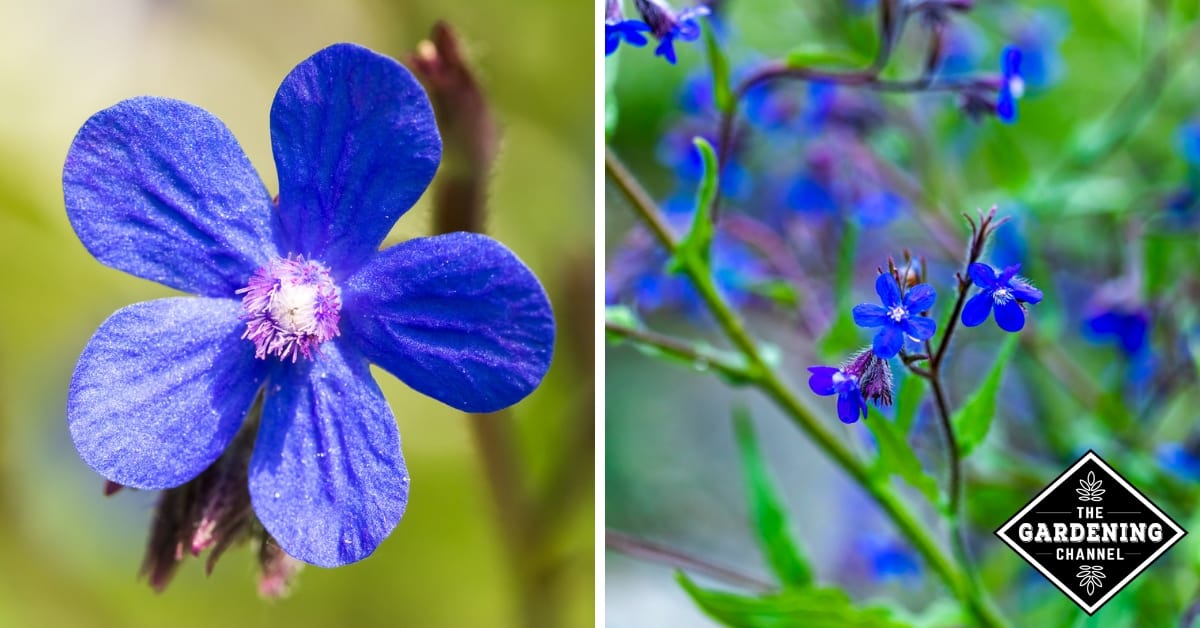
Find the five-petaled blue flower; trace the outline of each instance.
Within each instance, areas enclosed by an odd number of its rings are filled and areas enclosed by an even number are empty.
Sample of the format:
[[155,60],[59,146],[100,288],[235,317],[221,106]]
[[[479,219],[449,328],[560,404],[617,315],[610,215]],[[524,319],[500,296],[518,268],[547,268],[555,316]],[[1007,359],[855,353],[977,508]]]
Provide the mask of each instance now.
[[410,483],[395,419],[367,366],[373,362],[418,391],[464,411],[489,412],[517,402],[538,386],[549,365],[555,328],[549,304],[538,279],[507,248],[486,236],[463,233],[416,239],[378,250],[389,230],[423,193],[438,167],[442,146],[428,98],[414,77],[397,62],[355,45],[338,43],[302,62],[282,81],[269,114],[280,192],[274,202],[230,131],[213,115],[185,102],[155,97],[132,98],[96,114],[83,125],[69,150],[62,179],[68,218],[83,244],[101,263],[197,296],[144,301],[117,311],[100,326],[80,356],[69,390],[67,413],[70,433],[82,459],[112,482],[143,489],[173,488],[193,479],[221,455],[261,393],[261,420],[249,468],[249,490],[257,517],[288,554],[319,566],[340,566],[369,556],[402,518]]
[[623,21],[605,23],[605,34],[606,56],[612,55],[618,48],[622,40],[629,45],[640,47],[647,44],[649,40],[641,33],[651,31],[650,26],[639,20],[621,20]]
[[826,366],[813,366],[808,368],[811,374],[809,382],[810,388],[815,394],[823,396],[838,395],[837,410],[839,419],[844,423],[851,424],[867,417],[868,409],[866,401],[859,386],[858,377],[841,368]]
[[928,311],[936,300],[936,291],[929,284],[917,284],[902,295],[896,279],[888,272],[878,276],[875,286],[883,305],[861,304],[854,307],[852,311],[854,321],[858,326],[870,328],[882,327],[873,339],[873,353],[884,360],[893,357],[902,349],[906,335],[917,341],[928,340],[936,331],[936,322],[932,319],[918,314]]
[[1002,52],[1002,74],[996,110],[998,118],[1005,123],[1011,123],[1015,121],[1017,116],[1016,102],[1024,93],[1024,83],[1021,72],[1021,65],[1022,53],[1016,46],[1005,46]]
[[1023,303],[1036,304],[1042,300],[1043,294],[1026,280],[1016,275],[1020,268],[1020,264],[1008,266],[998,276],[992,267],[981,263],[972,263],[968,268],[968,273],[975,285],[981,288],[980,292],[967,301],[961,316],[962,323],[968,327],[978,326],[986,320],[994,306],[996,323],[1002,329],[1009,332],[1016,332],[1022,330],[1025,320]]

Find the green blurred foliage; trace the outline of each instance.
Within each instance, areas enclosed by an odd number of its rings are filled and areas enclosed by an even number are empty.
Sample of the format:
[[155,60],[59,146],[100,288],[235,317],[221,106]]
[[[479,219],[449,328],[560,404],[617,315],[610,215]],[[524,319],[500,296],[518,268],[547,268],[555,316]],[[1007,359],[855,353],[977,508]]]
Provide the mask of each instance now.
[[[555,521],[555,531],[521,566],[548,574],[537,593],[564,626],[590,625],[593,617],[593,510],[591,448],[569,453],[570,443],[591,434],[593,155],[593,18],[585,5],[427,0],[335,2],[132,0],[98,3],[62,0],[35,3],[0,1],[0,279],[0,612],[0,626],[519,626],[518,592],[466,416],[408,389],[385,372],[375,373],[397,416],[414,484],[407,514],[392,536],[366,561],[336,570],[304,569],[290,598],[272,604],[258,600],[255,590],[255,565],[248,550],[231,550],[206,580],[201,559],[186,561],[166,593],[157,596],[137,576],[154,495],[129,491],[103,499],[100,479],[77,458],[65,428],[65,394],[75,360],[93,331],[111,312],[132,302],[168,296],[171,290],[102,266],[88,255],[66,221],[61,194],[61,165],[74,134],[90,115],[125,98],[147,93],[186,100],[213,112],[231,128],[272,192],[276,189],[268,126],[268,110],[279,81],[296,63],[329,43],[351,40],[402,60],[441,18],[458,29],[502,128],[501,148],[490,188],[489,230],[530,265],[549,291],[560,324],[554,364],[543,386],[514,409],[521,456],[531,489],[542,489],[563,476],[577,476],[568,499],[541,516]],[[425,200],[399,222],[388,243],[426,234],[431,222]]]

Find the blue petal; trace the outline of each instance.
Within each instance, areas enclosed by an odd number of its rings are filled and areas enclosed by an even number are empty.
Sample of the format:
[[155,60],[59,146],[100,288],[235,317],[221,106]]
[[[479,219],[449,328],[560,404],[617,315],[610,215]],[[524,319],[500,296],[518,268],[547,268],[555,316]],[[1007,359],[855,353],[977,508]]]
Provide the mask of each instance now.
[[1021,50],[1014,45],[1007,45],[1002,52],[1002,73],[1005,79],[1021,75],[1020,69],[1022,56]]
[[606,26],[605,45],[606,45],[605,52],[606,56],[610,56],[618,49],[621,39],[618,31],[612,30],[610,26]]
[[420,392],[467,412],[490,412],[509,406],[529,394],[540,382],[550,363],[554,337],[554,323],[548,299],[533,273],[503,245],[481,234],[458,233],[410,240],[383,251],[346,282],[343,293],[345,319],[344,336],[356,343],[368,358]]
[[83,244],[98,260],[110,266],[183,291],[209,296],[231,296],[274,252],[271,239],[270,200],[265,187],[232,134],[216,117],[193,105],[165,98],[143,97],[125,100],[92,116],[79,131],[70,148],[62,175],[67,216]]
[[995,304],[995,317],[997,325],[1002,329],[1009,332],[1016,332],[1021,330],[1024,325],[1024,312],[1022,308],[1016,300],[1010,300],[1002,304]]
[[917,316],[908,318],[903,321],[904,333],[918,340],[925,340],[931,338],[936,331],[936,323],[932,318]]
[[1016,121],[1017,116],[1015,99],[1010,86],[1006,84],[1000,91],[996,107],[997,118],[1004,123],[1010,124]]
[[832,378],[840,369],[834,367],[824,366],[815,366],[807,368],[811,374],[809,381],[810,389],[816,394],[822,396],[826,396],[834,394],[835,388]]
[[904,337],[904,333],[900,327],[892,325],[884,325],[874,338],[873,343],[873,351],[878,358],[887,359],[894,357],[899,351],[903,344]]
[[867,408],[866,403],[859,389],[856,387],[838,395],[837,409],[839,418],[843,423],[850,424],[857,422],[860,416],[865,419],[867,415]]
[[666,35],[660,42],[655,51],[656,56],[661,56],[665,58],[667,62],[673,65],[676,64],[677,59],[673,44],[673,37],[670,35]]
[[990,292],[983,290],[967,301],[962,313],[961,319],[963,324],[968,327],[978,326],[987,319],[991,311],[993,300]]
[[408,70],[395,61],[353,44],[337,44],[320,51],[298,65],[282,82],[271,109],[272,146],[279,175],[280,250],[317,258],[348,274],[376,250],[397,219],[411,207],[426,189],[440,162],[441,142],[427,95]]
[[880,306],[872,304],[861,304],[854,307],[852,311],[853,320],[857,326],[869,328],[882,326],[891,322],[887,315],[887,310]]
[[1017,299],[1033,304],[1038,304],[1043,298],[1043,292],[1022,279],[1018,277],[1012,279],[1009,284],[1013,294]]
[[875,285],[876,291],[880,298],[885,308],[890,308],[895,306],[901,304],[901,296],[899,287],[894,277],[889,273],[883,273],[877,277]]
[[903,301],[904,307],[911,315],[930,310],[936,299],[936,292],[933,287],[928,284],[920,284],[910,289],[905,295]]
[[119,484],[144,489],[172,488],[194,478],[216,460],[237,432],[261,385],[266,363],[254,360],[254,344],[240,338],[244,325],[239,319],[240,303],[230,299],[177,297],[134,304],[116,312],[100,326],[82,353],[70,384],[67,406],[68,429],[82,459],[104,477]]
[[1017,263],[1006,267],[999,274],[996,281],[998,285],[1008,285],[1011,280],[1015,277],[1020,270],[1021,264]]
[[409,478],[403,458],[399,434],[392,412],[370,373],[366,359],[339,341],[324,344],[315,360],[300,362],[270,378],[261,424],[250,465],[249,488],[256,515],[286,553],[306,562],[325,567],[345,565],[368,557],[390,533],[402,517],[408,499]]
[[989,289],[995,287],[997,279],[994,271],[990,266],[980,263],[971,263],[968,268],[968,274],[976,286]]

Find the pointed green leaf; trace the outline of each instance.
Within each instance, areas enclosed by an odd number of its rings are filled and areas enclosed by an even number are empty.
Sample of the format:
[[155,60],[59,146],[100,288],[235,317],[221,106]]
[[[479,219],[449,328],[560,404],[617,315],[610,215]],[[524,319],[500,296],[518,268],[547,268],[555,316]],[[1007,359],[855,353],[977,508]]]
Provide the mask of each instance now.
[[700,587],[680,571],[676,579],[702,611],[722,625],[738,628],[906,628],[908,625],[897,620],[890,609],[879,607],[857,608],[843,590],[829,588],[816,588],[796,589],[756,596],[751,596],[711,590]]
[[712,242],[714,235],[714,228],[708,209],[711,205],[718,191],[717,159],[714,149],[704,138],[697,137],[692,141],[701,154],[703,169],[703,176],[698,187],[696,207],[690,229],[686,236],[680,241],[673,257],[667,264],[669,272],[677,273],[689,265],[695,264],[704,269],[708,269]]
[[741,460],[747,481],[751,514],[760,545],[774,573],[785,588],[807,587],[812,581],[811,570],[789,532],[785,509],[779,498],[756,440],[749,414],[743,407],[735,410],[734,428],[741,455]]
[[748,288],[751,293],[767,299],[781,307],[789,309],[795,308],[800,303],[800,297],[794,285],[786,280],[774,279],[749,284]]
[[868,416],[865,423],[874,436],[879,450],[878,458],[872,471],[878,479],[885,480],[894,475],[900,476],[903,480],[921,492],[932,503],[938,503],[938,489],[936,480],[923,470],[919,459],[905,437],[895,424],[883,417],[877,416]]
[[730,85],[730,78],[728,62],[720,46],[710,22],[706,22],[704,30],[707,52],[712,74],[713,84],[713,98],[716,109],[721,112],[727,112],[732,108],[734,101]]
[[995,413],[996,397],[1004,370],[1017,344],[1018,334],[1008,334],[984,380],[953,417],[952,422],[958,442],[961,456],[965,458],[983,441],[988,432]]
[[923,378],[910,374],[899,382],[896,398],[895,423],[900,433],[907,434],[912,427],[926,387],[926,382]]

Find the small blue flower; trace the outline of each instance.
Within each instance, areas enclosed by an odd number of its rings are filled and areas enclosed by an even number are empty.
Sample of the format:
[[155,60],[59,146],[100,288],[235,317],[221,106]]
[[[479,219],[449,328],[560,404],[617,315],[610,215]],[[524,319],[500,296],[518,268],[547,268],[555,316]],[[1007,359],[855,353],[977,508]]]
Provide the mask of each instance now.
[[438,169],[442,145],[428,97],[410,72],[397,62],[354,44],[336,44],[303,61],[282,81],[270,110],[270,130],[280,193],[274,201],[228,128],[210,113],[184,102],[158,97],[130,98],[94,115],[84,124],[70,147],[62,175],[69,222],[86,248],[103,264],[196,296],[166,298],[127,306],[104,321],[83,350],[69,386],[67,408],[68,429],[82,459],[111,482],[142,489],[166,489],[189,482],[216,461],[238,433],[255,399],[261,400],[261,419],[248,470],[249,493],[256,516],[288,555],[321,566],[347,565],[371,554],[400,521],[408,502],[409,482],[396,420],[368,367],[372,362],[420,392],[466,412],[488,412],[514,404],[536,388],[549,367],[554,335],[552,312],[540,282],[512,252],[487,236],[463,233],[416,239],[378,250],[394,223],[417,202]]
[[897,580],[904,580],[920,574],[920,564],[912,549],[902,541],[893,537],[876,534],[861,538],[861,552],[868,557],[872,577],[878,582]]
[[1177,132],[1177,143],[1180,151],[1186,162],[1193,166],[1200,166],[1200,119],[1196,119],[1180,126]]
[[1084,322],[1084,328],[1090,338],[1100,341],[1110,338],[1114,339],[1125,355],[1131,357],[1137,354],[1145,347],[1150,323],[1149,313],[1146,309],[1136,307],[1130,308],[1115,304],[1111,307],[1093,312]]
[[701,33],[698,18],[710,14],[709,7],[701,5],[689,8],[675,13],[659,0],[635,0],[635,4],[645,22],[659,41],[655,51],[656,56],[661,56],[673,65],[678,61],[674,47],[675,40],[688,42],[697,40]]
[[962,313],[961,320],[966,327],[973,327],[982,324],[988,317],[994,306],[996,323],[1002,329],[1009,332],[1019,332],[1024,326],[1024,303],[1036,304],[1042,300],[1043,294],[1026,280],[1016,275],[1020,268],[1020,263],[1007,267],[998,276],[992,267],[981,263],[972,263],[968,269],[968,273],[975,285],[981,288],[980,292],[967,301]]
[[1157,460],[1166,470],[1183,479],[1195,482],[1200,480],[1200,457],[1190,448],[1178,442],[1168,442],[1160,445],[1155,452]]
[[617,22],[605,22],[605,33],[606,56],[612,55],[618,48],[622,40],[630,46],[641,47],[648,43],[647,39],[642,33],[652,30],[649,25],[639,20],[624,20]]
[[850,424],[858,421],[860,417],[866,419],[868,410],[866,401],[859,387],[857,377],[847,373],[841,368],[826,366],[814,366],[808,368],[811,374],[809,384],[812,391],[818,395],[823,396],[838,395],[837,410],[839,419],[844,423]]
[[1024,83],[1021,73],[1021,65],[1022,53],[1017,47],[1009,45],[1002,50],[1002,73],[998,99],[996,107],[997,116],[1003,123],[1013,123],[1017,117],[1016,101],[1024,94]]
[[895,356],[902,349],[906,335],[918,341],[929,339],[936,331],[936,322],[932,319],[918,314],[930,310],[936,298],[936,291],[929,284],[918,284],[902,295],[896,279],[888,272],[878,276],[875,286],[883,306],[865,303],[855,306],[852,312],[855,323],[859,326],[869,328],[882,327],[873,340],[873,351],[880,358],[887,359]]

